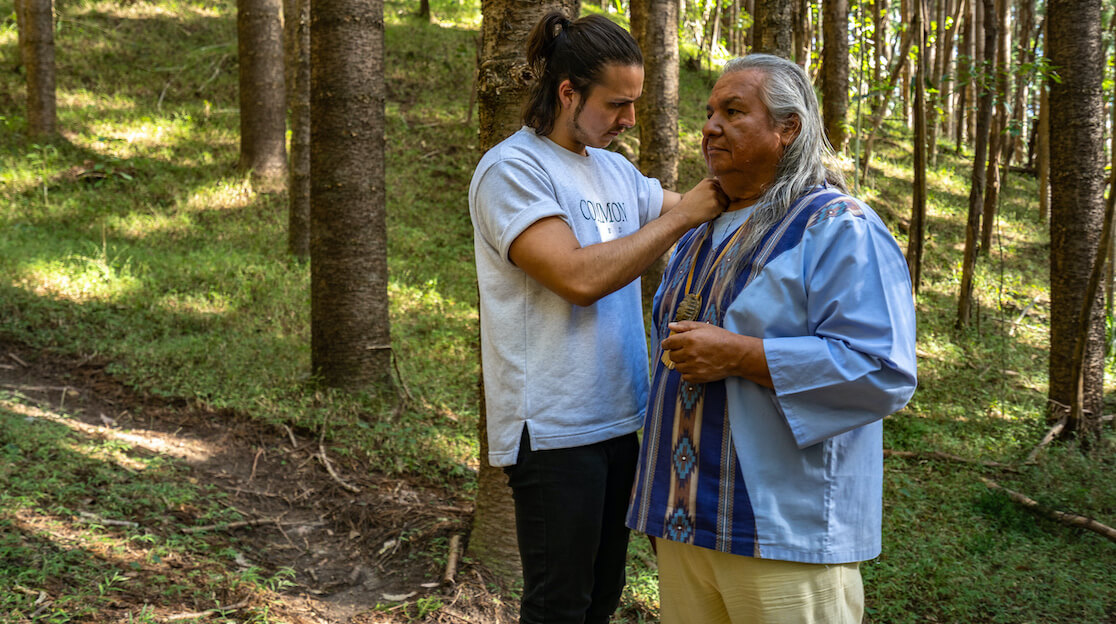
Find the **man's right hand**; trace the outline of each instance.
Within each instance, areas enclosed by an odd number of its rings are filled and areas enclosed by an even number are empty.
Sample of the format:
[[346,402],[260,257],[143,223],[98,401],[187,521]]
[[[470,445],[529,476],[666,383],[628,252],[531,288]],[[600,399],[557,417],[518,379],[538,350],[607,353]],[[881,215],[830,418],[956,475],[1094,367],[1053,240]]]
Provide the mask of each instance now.
[[723,212],[728,205],[729,201],[727,196],[723,191],[715,178],[706,178],[697,183],[694,187],[682,195],[678,203],[672,207],[671,211],[687,219],[691,228],[711,220]]

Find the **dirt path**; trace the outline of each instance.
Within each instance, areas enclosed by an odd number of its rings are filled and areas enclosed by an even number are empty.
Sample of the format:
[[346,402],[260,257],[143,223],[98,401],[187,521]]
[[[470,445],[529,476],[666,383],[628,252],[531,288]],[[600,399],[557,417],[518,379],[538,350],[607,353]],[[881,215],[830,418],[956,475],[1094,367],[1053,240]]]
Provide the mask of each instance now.
[[[190,481],[211,485],[226,494],[225,503],[251,520],[249,526],[212,529],[213,535],[235,531],[247,560],[238,564],[257,566],[272,573],[286,567],[295,570],[294,585],[273,596],[268,611],[282,622],[507,622],[507,607],[487,591],[488,584],[476,568],[459,567],[455,583],[443,583],[448,545],[455,535],[465,535],[472,505],[454,495],[402,479],[381,476],[368,468],[327,455],[338,476],[326,470],[319,441],[308,434],[263,426],[232,413],[209,411],[181,401],[166,401],[139,394],[113,378],[99,359],[67,360],[0,340],[0,389],[14,390],[50,412],[68,415],[67,421],[86,435],[117,439],[187,466]],[[423,598],[427,606],[421,618],[414,604]]]

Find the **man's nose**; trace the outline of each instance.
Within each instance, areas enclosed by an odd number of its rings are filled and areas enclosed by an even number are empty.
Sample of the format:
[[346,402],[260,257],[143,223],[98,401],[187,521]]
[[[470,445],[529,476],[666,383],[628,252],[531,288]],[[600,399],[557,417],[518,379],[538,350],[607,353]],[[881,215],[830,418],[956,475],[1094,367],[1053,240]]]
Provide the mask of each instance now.
[[713,114],[708,117],[707,120],[703,126],[702,131],[703,137],[707,137],[713,135],[720,134],[721,130],[721,125],[717,115]]
[[634,103],[629,103],[623,107],[618,123],[623,127],[630,128],[635,125],[635,107]]

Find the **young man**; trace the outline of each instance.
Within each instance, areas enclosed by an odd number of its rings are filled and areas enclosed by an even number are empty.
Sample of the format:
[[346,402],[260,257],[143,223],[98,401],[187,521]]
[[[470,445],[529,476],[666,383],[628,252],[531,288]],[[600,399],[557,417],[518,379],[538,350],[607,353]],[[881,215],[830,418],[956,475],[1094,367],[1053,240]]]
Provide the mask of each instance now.
[[521,622],[605,623],[618,604],[623,586],[628,529],[623,524],[638,452],[636,436],[645,409],[648,385],[648,360],[638,277],[686,231],[718,215],[726,202],[715,181],[702,181],[684,196],[662,190],[657,180],[644,177],[625,158],[602,149],[634,123],[634,103],[642,93],[642,56],[632,36],[605,18],[593,15],[573,22],[554,12],[540,20],[529,37],[528,58],[537,79],[524,110],[525,127],[487,152],[476,169],[469,194],[480,295],[482,345],[491,465],[504,467],[513,491],[524,580]]

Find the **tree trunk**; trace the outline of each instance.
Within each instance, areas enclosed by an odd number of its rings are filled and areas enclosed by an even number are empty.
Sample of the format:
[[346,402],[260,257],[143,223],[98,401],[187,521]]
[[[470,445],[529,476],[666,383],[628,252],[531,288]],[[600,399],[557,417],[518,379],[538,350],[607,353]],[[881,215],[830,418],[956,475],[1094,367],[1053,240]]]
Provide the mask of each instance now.
[[20,38],[23,63],[26,69],[27,109],[29,132],[32,137],[51,137],[57,133],[57,125],[54,48],[53,30],[54,26],[52,0],[20,0],[22,29]]
[[1012,111],[1012,124],[1013,131],[1010,138],[1011,147],[1005,160],[1005,166],[1009,166],[1016,159],[1020,159],[1024,136],[1024,131],[1027,127],[1025,102],[1028,86],[1028,72],[1023,71],[1021,66],[1030,64],[1033,59],[1031,40],[1031,36],[1034,29],[1034,0],[1019,0],[1019,23],[1017,41],[1015,48],[1019,51]]
[[791,0],[755,0],[754,29],[754,46],[752,51],[762,53],[772,54],[784,58],[790,59],[792,55],[793,28],[791,22]]
[[289,60],[288,73],[292,79],[288,98],[291,121],[291,145],[288,189],[289,206],[288,251],[297,258],[308,258],[310,253],[310,207],[311,203],[310,156],[310,132],[311,122],[310,99],[310,0],[294,0],[293,12],[285,22],[286,32],[290,34],[292,55]]
[[[910,98],[912,82],[911,73],[911,68],[909,60],[901,57],[901,96],[903,104],[903,118],[907,126],[910,127],[912,122],[911,113],[911,103]],[[901,0],[900,9],[901,20],[905,24],[910,24],[912,20],[911,2],[915,0]]]
[[[887,48],[888,44],[887,39],[887,0],[874,0],[870,3],[873,28],[873,52],[872,75],[872,89],[878,88],[888,68]],[[877,106],[880,98],[877,96],[873,98],[873,109]]]
[[263,192],[280,192],[286,181],[287,170],[286,139],[286,105],[284,89],[284,57],[280,0],[237,0],[237,27],[239,71],[240,139],[240,158],[238,167],[241,172],[250,172],[254,187]]
[[[1059,131],[1050,135],[1051,165],[1051,316],[1049,399],[1063,405],[1080,405],[1081,421],[1070,418],[1064,430],[1091,435],[1097,433],[1102,412],[1104,329],[1103,309],[1099,293],[1086,291],[1098,247],[1103,216],[1104,159],[1103,154],[1102,72],[1103,62],[1100,25],[1100,0],[1052,0],[1047,6],[1047,53],[1061,80],[1051,83],[1049,99],[1051,126]],[[1076,341],[1084,341],[1080,378],[1073,378],[1073,351]],[[1080,318],[1087,297],[1092,298],[1091,314],[1085,319]],[[1086,335],[1080,335],[1081,327],[1088,327]]]
[[846,140],[849,82],[849,46],[848,42],[849,20],[847,0],[827,0],[822,3],[823,13],[823,63],[822,86],[823,121],[827,137],[836,152],[840,153],[844,148]]
[[893,60],[892,68],[889,73],[888,81],[883,92],[883,100],[873,115],[865,142],[864,149],[864,155],[860,165],[861,184],[863,183],[869,168],[874,140],[888,108],[893,92],[913,39],[913,29],[908,28],[904,34],[899,48],[899,52]]
[[794,13],[792,17],[794,41],[794,61],[805,70],[809,70],[811,51],[811,10],[808,0],[794,0]]
[[[631,0],[630,5],[632,30],[644,55],[644,83],[643,96],[635,102],[640,138],[639,169],[647,176],[657,178],[665,189],[676,189],[678,174],[679,131],[678,126],[679,88],[679,54],[677,2],[673,0]],[[667,256],[665,254],[642,273],[641,285],[644,306],[649,307],[665,267]]]
[[[988,137],[991,124],[993,93],[985,81],[976,81],[974,85],[981,85],[977,91],[980,95],[975,133],[976,137],[969,201],[969,205],[962,270],[956,326],[960,328],[968,325],[972,306],[972,292],[977,254],[977,240],[980,230],[980,222],[985,180],[985,162],[988,152]],[[995,41],[997,35],[995,20],[988,20],[983,24],[985,45],[981,47],[986,56],[980,59],[981,66],[990,67],[994,62]],[[993,0],[981,0],[982,11],[989,14],[993,11]]]
[[1006,31],[1007,25],[1007,5],[1009,0],[995,0],[995,20],[997,32],[996,55],[996,112],[994,124],[990,130],[989,143],[989,156],[987,176],[987,188],[984,198],[981,228],[981,254],[987,256],[990,251],[1000,187],[1000,164],[1002,145],[1006,129],[1007,116],[1006,103],[1008,83],[1008,68]]
[[357,391],[390,384],[391,342],[387,287],[388,283],[384,141],[385,112],[383,0],[314,0],[310,7],[311,66],[310,79],[311,103],[311,353],[313,370],[327,386]]
[[428,22],[432,22],[432,16],[431,11],[430,4],[429,0],[420,0],[420,5],[418,10],[417,15],[420,19],[424,19]]
[[[573,0],[525,3],[508,0],[487,0],[483,5],[483,15],[477,84],[479,124],[479,143],[482,151],[486,151],[521,127],[520,106],[532,77],[525,58],[526,39],[530,30],[541,17],[551,10],[562,10],[572,19],[577,16],[579,4]],[[508,582],[518,576],[521,568],[516,537],[513,502],[504,471],[489,465],[487,431],[483,377],[478,385],[480,411],[478,429],[480,444],[480,463],[475,511],[468,549],[469,555]]]
[[[912,214],[909,231],[907,258],[913,289],[916,294],[920,288],[921,269],[925,224],[927,187],[926,174],[927,111],[925,97],[925,89],[916,87],[914,95],[915,99],[914,114],[915,119],[914,136]],[[915,15],[912,27],[917,44],[918,56],[915,78],[918,85],[924,85],[926,81],[927,49],[927,27],[925,17],[925,0],[915,0]]]
[[1048,80],[1044,80],[1041,86],[1039,118],[1039,124],[1036,143],[1038,176],[1039,222],[1045,224],[1049,221],[1050,195],[1050,120]]
[[938,93],[931,95],[928,113],[931,117],[928,129],[927,149],[929,156],[929,162],[933,165],[937,163],[939,129],[943,126],[949,117],[948,113],[952,81],[951,75],[953,43],[959,25],[960,17],[963,12],[968,0],[957,0],[956,8],[952,14],[952,22],[948,29],[943,34],[940,29],[944,25],[938,24],[939,32],[937,45],[938,51],[932,80],[932,84],[937,88]]
[[24,65],[23,56],[25,45],[24,40],[27,26],[24,22],[23,4],[24,0],[13,0],[13,10],[16,19],[17,39],[17,45],[15,57],[15,63],[12,68],[13,73],[17,72]]
[[965,1],[966,7],[963,12],[964,18],[964,27],[962,31],[962,40],[959,48],[956,73],[958,86],[957,121],[955,128],[955,140],[956,144],[955,153],[960,154],[962,150],[968,130],[970,126],[972,94],[972,66],[975,58],[973,48],[974,32],[973,28],[975,5],[979,4],[979,0],[974,0],[970,3]]

